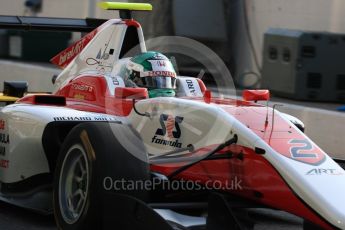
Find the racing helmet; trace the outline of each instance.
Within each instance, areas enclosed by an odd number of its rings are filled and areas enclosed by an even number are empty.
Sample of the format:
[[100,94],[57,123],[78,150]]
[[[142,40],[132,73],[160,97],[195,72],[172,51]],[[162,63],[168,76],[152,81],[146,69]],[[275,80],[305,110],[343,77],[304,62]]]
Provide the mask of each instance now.
[[155,97],[171,97],[175,96],[176,80],[176,73],[171,62],[166,56],[162,54],[157,52],[149,51],[135,56],[130,59],[126,66],[127,71],[127,75],[126,80],[131,81],[140,87],[144,87],[148,89],[149,95],[150,98]]

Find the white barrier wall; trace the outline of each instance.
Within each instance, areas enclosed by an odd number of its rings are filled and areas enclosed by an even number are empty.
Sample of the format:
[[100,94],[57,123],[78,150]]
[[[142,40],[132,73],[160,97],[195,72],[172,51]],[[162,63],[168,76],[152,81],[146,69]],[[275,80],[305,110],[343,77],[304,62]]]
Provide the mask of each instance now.
[[333,157],[341,158],[345,158],[345,113],[330,111],[322,109],[312,108],[289,104],[284,104],[284,106],[278,108],[279,111],[287,113],[298,118],[303,121],[306,127],[306,134],[317,144],[326,152]]
[[0,60],[0,68],[1,72],[0,79],[0,91],[3,91],[3,81],[27,81],[29,84],[29,89],[28,87],[29,92],[52,92],[53,90],[52,78],[55,74],[59,74],[61,70],[53,67],[49,65],[49,66],[45,67],[37,65],[22,63],[15,62],[11,61]]
[[[42,11],[36,15],[38,16],[45,17],[56,17],[79,18],[93,17],[100,18],[118,18],[118,11],[106,11],[99,8],[96,5],[97,2],[100,2],[100,0],[43,0]],[[15,0],[7,1],[3,0],[0,4],[0,15],[14,15],[23,16],[25,11],[24,0]],[[118,2],[122,2],[126,0],[116,0]],[[25,16],[29,16],[27,12]]]
[[[253,48],[249,44],[249,34],[253,43],[254,49],[259,65],[262,66],[262,53],[264,34],[270,27],[294,29],[298,30],[321,31],[339,33],[345,33],[344,19],[345,17],[345,0],[232,0],[230,11],[233,16],[231,26],[233,28],[238,28],[233,32],[235,41],[234,49],[236,68],[237,72],[235,77],[237,81],[250,86],[250,79],[241,79],[241,73],[251,71],[260,72],[257,68],[254,62]],[[246,30],[245,21],[245,16],[247,16],[249,31]],[[245,5],[241,4],[245,1]],[[245,7],[245,15],[243,7]]]

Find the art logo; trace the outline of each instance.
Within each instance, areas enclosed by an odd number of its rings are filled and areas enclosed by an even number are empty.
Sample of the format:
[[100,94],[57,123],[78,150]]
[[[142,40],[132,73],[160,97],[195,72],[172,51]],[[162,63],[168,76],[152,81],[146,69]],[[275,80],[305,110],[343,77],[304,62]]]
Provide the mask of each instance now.
[[165,114],[161,114],[159,121],[161,127],[156,130],[155,134],[152,139],[152,143],[154,143],[169,146],[180,148],[182,147],[182,143],[179,142],[178,138],[182,137],[181,136],[181,132],[180,125],[183,121],[183,117],[177,116],[176,117],[169,115]]
[[312,169],[305,174],[308,175],[343,175],[343,173],[342,172],[338,172],[337,169],[329,169],[319,168],[315,168],[313,169]]

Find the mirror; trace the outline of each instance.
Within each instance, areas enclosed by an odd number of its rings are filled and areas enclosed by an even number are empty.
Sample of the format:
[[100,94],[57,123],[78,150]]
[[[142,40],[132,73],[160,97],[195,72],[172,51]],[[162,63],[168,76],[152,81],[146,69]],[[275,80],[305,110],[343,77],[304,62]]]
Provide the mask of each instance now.
[[115,97],[121,99],[144,99],[148,98],[148,92],[146,88],[138,88],[116,87],[115,90]]
[[268,101],[270,98],[270,94],[269,90],[243,90],[242,95],[243,99],[246,101]]

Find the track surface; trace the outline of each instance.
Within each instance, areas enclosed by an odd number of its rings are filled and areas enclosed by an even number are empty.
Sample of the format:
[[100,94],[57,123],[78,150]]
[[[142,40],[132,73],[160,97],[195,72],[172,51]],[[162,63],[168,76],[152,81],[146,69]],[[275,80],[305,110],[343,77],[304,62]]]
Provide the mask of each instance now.
[[[3,230],[57,230],[54,220],[53,215],[45,216],[38,214],[1,202],[0,203],[0,229]],[[279,211],[273,211],[265,209],[251,209],[248,211],[248,215],[255,223],[254,230],[302,230],[302,220],[292,215]]]
[[45,216],[25,210],[21,208],[10,205],[0,201],[0,229],[3,230],[55,230],[57,229],[52,215],[48,216]]

